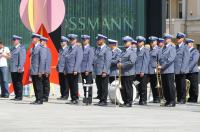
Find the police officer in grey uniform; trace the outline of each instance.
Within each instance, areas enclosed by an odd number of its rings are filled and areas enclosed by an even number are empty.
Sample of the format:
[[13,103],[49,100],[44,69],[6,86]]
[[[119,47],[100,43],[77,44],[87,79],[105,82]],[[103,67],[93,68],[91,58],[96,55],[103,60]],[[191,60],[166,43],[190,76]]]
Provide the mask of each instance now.
[[176,87],[177,95],[177,102],[181,104],[185,104],[186,102],[186,83],[185,78],[186,80],[186,75],[189,71],[189,69],[188,64],[189,66],[190,53],[188,48],[186,44],[185,46],[184,40],[185,38],[185,34],[178,32],[176,38],[177,43],[176,48],[176,56],[174,64],[175,76]]
[[159,59],[159,63],[160,65],[158,67],[161,71],[162,86],[163,88],[164,97],[166,101],[165,106],[168,107],[175,107],[176,103],[176,101],[175,92],[176,92],[174,84],[175,80],[174,79],[174,62],[176,55],[176,50],[174,46],[172,44],[172,40],[173,36],[169,34],[165,34],[164,37],[165,41],[165,45],[162,50],[162,54],[161,52]]
[[161,49],[164,47],[164,39],[162,38],[158,38],[158,48]]
[[112,57],[112,52],[109,47],[105,44],[107,37],[101,34],[98,34],[96,38],[97,40],[97,47],[95,51],[94,66],[94,72],[96,76],[96,80],[97,90],[98,90],[97,92],[99,100],[100,100],[98,104],[100,106],[105,106],[107,105],[108,87],[109,79],[110,69]]
[[64,71],[66,75],[66,78],[70,88],[71,102],[73,104],[78,104],[78,98],[79,100],[78,93],[78,80],[79,74],[81,71],[81,65],[83,57],[83,52],[82,48],[78,45],[77,44],[77,37],[79,37],[75,34],[68,34],[69,41],[69,48],[67,53],[65,57],[65,69]]
[[50,50],[47,46],[47,43],[48,39],[44,37],[41,36],[40,38],[40,42],[43,47],[44,47],[46,52],[45,67],[44,74],[42,75],[43,89],[43,102],[48,102],[49,95],[50,89],[50,83],[49,76],[50,78],[51,66],[52,56]]
[[153,98],[153,103],[157,103],[161,102],[159,100],[159,95],[157,87],[156,89],[157,83],[157,78],[155,70],[157,66],[158,62],[159,53],[159,49],[157,45],[157,42],[158,38],[154,36],[150,36],[152,37],[149,37],[150,47],[151,45],[150,54],[150,59],[148,69],[149,73],[149,77],[150,85],[152,90]]
[[[88,35],[81,35],[82,43],[83,55],[83,59],[81,65],[81,69],[82,83],[85,84],[93,84],[93,80],[92,73],[93,69],[94,53],[94,48],[90,46],[90,36]],[[91,104],[92,102],[92,86],[90,87],[88,87],[88,91],[85,85],[83,88],[84,92],[84,96],[83,103],[87,103]],[[88,94],[88,95],[85,94],[89,93]]]
[[133,97],[133,81],[135,77],[135,64],[137,56],[137,52],[132,49],[132,40],[133,40],[130,36],[126,36],[122,38],[124,43],[124,48],[125,48],[120,56],[120,60],[118,62],[117,66],[119,70],[120,72],[121,70],[121,81],[122,87],[121,92],[122,98],[124,102],[124,104],[120,104],[120,107],[132,107]]
[[188,102],[193,103],[197,103],[198,97],[198,71],[199,73],[198,65],[199,55],[200,55],[198,50],[197,49],[193,47],[194,40],[192,39],[186,39],[186,43],[189,49],[190,53],[189,69],[189,73],[187,74],[187,78],[190,82],[190,84],[189,97]]
[[61,48],[59,50],[59,55],[58,59],[57,70],[59,74],[59,79],[60,89],[61,97],[57,99],[63,100],[67,100],[69,96],[69,87],[68,83],[66,79],[66,75],[64,74],[65,58],[66,55],[68,51],[69,47],[67,44],[68,44],[69,40],[69,39],[64,36],[61,36],[61,40],[60,45],[61,43]]
[[43,104],[43,89],[42,76],[45,72],[45,65],[46,59],[47,53],[46,55],[46,50],[40,43],[40,37],[42,37],[38,34],[33,33],[32,36],[32,42],[34,45],[32,49],[31,50],[31,65],[30,72],[33,84],[33,86],[35,94],[36,100],[30,104]]
[[149,49],[145,48],[144,45],[146,40],[145,38],[141,36],[137,36],[137,39],[136,37],[138,47],[137,52],[137,57],[135,66],[136,68],[136,80],[140,82],[138,85],[138,89],[140,97],[139,104],[140,105],[147,105],[147,89],[148,77],[148,73],[149,57]]
[[24,65],[26,57],[26,51],[25,46],[20,43],[20,41],[22,38],[22,37],[15,35],[12,36],[12,41],[13,47],[11,49],[10,67],[11,76],[14,89],[15,97],[16,98],[10,100],[14,100],[18,101],[22,100],[23,96],[23,86],[22,82],[24,70]]
[[121,50],[117,47],[118,42],[117,41],[112,39],[108,39],[109,48],[112,50],[112,57],[110,71],[109,77],[109,81],[110,85],[114,80],[116,80],[117,77],[118,79],[118,73],[119,75],[117,65],[119,58],[121,54]]
[[133,39],[132,42],[132,48],[136,53],[137,51],[137,41]]

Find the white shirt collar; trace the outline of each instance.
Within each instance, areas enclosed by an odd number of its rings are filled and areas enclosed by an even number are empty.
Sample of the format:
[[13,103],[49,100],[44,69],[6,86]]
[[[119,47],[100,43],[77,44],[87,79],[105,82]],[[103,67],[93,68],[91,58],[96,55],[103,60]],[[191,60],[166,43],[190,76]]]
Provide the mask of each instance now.
[[127,49],[126,47],[126,51],[129,51],[127,50],[131,49],[131,47],[130,45]]
[[151,49],[155,49],[159,46],[156,46]]
[[171,45],[171,43],[167,43],[166,46],[167,47]]
[[66,44],[64,47],[61,48],[64,49],[68,46]]
[[86,48],[90,45],[88,44],[87,44],[83,47]]
[[179,44],[179,46],[180,48],[183,44],[183,42]]
[[16,45],[15,48],[18,48],[21,44],[20,43]]
[[143,46],[139,48],[140,50],[140,51],[145,47]]
[[194,48],[192,46],[190,49],[189,47],[189,51],[190,51]]
[[40,43],[36,43],[35,46],[36,48],[39,44],[40,46]]
[[98,47],[102,48],[101,49],[107,44],[104,44]]

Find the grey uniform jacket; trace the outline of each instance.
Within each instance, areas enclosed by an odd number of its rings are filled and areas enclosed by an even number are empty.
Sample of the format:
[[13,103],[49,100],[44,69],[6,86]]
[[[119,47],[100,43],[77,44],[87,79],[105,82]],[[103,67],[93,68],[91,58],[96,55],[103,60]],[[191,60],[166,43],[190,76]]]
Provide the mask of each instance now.
[[88,72],[92,72],[93,70],[93,65],[94,55],[94,51],[93,47],[92,47],[89,45],[85,47],[83,47],[83,59],[81,65],[81,71],[82,73],[87,71]]
[[199,72],[198,65],[199,55],[199,51],[197,49],[193,48],[190,50],[190,54],[189,69],[189,73],[194,73]]
[[149,74],[155,74],[155,70],[158,63],[159,52],[159,48],[157,46],[155,47],[150,49],[150,55],[149,53],[150,57],[148,68]]
[[137,56],[136,50],[131,49],[133,48],[127,48],[129,49],[124,49],[122,53],[121,52],[120,60],[122,64],[122,67],[121,72],[122,76],[126,76],[135,75],[135,64]]
[[26,50],[24,45],[19,45],[17,48],[13,47],[12,49],[11,47],[11,52],[10,67],[10,72],[18,72],[18,70],[24,71],[24,65],[26,58]]
[[105,73],[109,75],[110,73],[110,69],[112,57],[112,52],[110,48],[109,49],[106,45],[101,48],[97,47],[99,48],[96,48],[95,52],[95,56],[93,64],[94,64],[94,71],[95,75],[102,75],[102,73]]
[[64,68],[65,73],[70,74],[74,73],[72,72],[76,72],[80,73],[81,71],[81,65],[83,57],[83,52],[82,47],[81,47],[77,45],[76,45],[72,47],[70,46],[66,55],[65,56],[65,70]]
[[159,59],[159,62],[161,66],[161,74],[165,74],[174,73],[174,62],[176,55],[176,51],[175,47],[171,44],[167,44],[167,46],[164,46],[162,50],[162,54],[161,52]]
[[190,53],[188,48],[184,43],[179,47],[177,44],[176,49],[176,55],[174,63],[174,70],[175,74],[185,74],[189,72],[189,69],[188,64],[189,66]]
[[31,51],[31,66],[30,71],[31,75],[38,75],[39,73],[43,74],[45,71],[45,63],[47,54],[46,53],[46,49],[40,44],[38,44],[38,45],[32,48]]
[[46,52],[47,56],[46,55],[45,69],[45,73],[46,73],[50,74],[51,70],[51,66],[52,58],[51,52],[49,48],[46,48]]
[[110,71],[110,76],[117,76],[118,75],[118,71],[117,64],[121,55],[121,51],[122,52],[119,48],[117,48],[113,50],[112,53],[112,57]]
[[136,68],[135,67],[136,71],[136,74],[145,73],[143,74],[148,74],[148,70],[149,60],[149,49],[148,49],[144,47],[140,50],[138,47],[137,52],[137,57],[135,66]]
[[69,48],[67,47],[63,48],[65,49],[61,48],[59,51],[59,56],[58,60],[57,71],[60,73],[64,73],[65,63],[65,57],[67,53]]

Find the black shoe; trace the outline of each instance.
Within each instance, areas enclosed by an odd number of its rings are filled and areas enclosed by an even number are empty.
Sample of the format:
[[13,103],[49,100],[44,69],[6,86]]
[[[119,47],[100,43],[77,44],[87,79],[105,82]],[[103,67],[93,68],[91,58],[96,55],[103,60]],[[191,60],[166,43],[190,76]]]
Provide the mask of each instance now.
[[184,100],[179,100],[181,101],[177,101],[177,104],[185,104],[187,102]]
[[9,100],[16,100],[18,98],[16,97],[11,99]]
[[48,99],[47,98],[43,98],[43,102],[48,102]]
[[99,96],[92,98],[94,99],[101,99],[98,97]]
[[170,104],[170,102],[167,102],[163,105],[166,106]]
[[189,98],[187,102],[192,103],[197,103],[197,100],[191,99]]
[[124,106],[128,107],[132,107],[132,103],[128,103]]
[[102,101],[102,102],[99,103],[98,106],[107,106],[107,102]]
[[160,103],[160,100],[159,99],[155,99],[154,101],[153,99],[153,103]]
[[16,100],[14,101],[22,101],[22,97],[18,97],[14,99]]
[[43,104],[43,101],[35,101],[33,102],[29,103],[35,105]]
[[2,95],[4,96],[0,96],[3,98],[9,98],[9,95]]
[[84,97],[83,99],[83,103],[86,103],[87,101],[88,100]]
[[74,104],[78,104],[79,103],[78,100],[72,100],[71,103]]
[[147,102],[145,101],[141,101],[140,100],[139,105],[147,105]]
[[166,107],[175,107],[177,105],[174,103],[170,103],[166,105],[164,106]]
[[125,107],[127,105],[125,104],[119,104],[119,107]]

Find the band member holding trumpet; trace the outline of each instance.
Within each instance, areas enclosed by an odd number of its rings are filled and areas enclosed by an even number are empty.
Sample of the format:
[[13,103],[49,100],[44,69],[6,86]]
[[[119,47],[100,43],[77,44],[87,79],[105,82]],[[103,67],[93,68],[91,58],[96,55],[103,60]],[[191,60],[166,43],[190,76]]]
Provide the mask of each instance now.
[[184,42],[185,38],[186,35],[182,33],[178,32],[176,38],[177,43],[176,48],[176,55],[174,64],[175,68],[175,80],[176,84],[177,98],[177,102],[181,104],[185,104],[186,102],[186,83],[185,78],[186,80],[186,75],[189,71],[189,67],[188,66],[189,64],[190,54],[189,50],[187,46]]
[[140,36],[139,36],[136,38],[137,42],[137,47],[138,45],[137,53],[137,57],[135,66],[136,68],[136,80],[140,82],[138,86],[139,95],[140,95],[139,105],[147,105],[147,90],[148,76],[147,78],[148,73],[149,57],[149,49],[145,48],[144,46],[146,39],[144,37]]
[[123,37],[124,46],[125,48],[122,53],[120,57],[120,59],[117,65],[118,68],[121,73],[121,83],[122,87],[121,92],[122,98],[124,102],[124,104],[120,104],[121,107],[132,107],[133,97],[133,82],[135,74],[135,63],[137,56],[136,51],[133,51],[131,45],[132,47],[132,38],[128,36],[124,36],[126,37]]
[[157,42],[158,38],[153,36],[151,36],[150,38],[149,36],[150,47],[151,45],[150,54],[150,59],[148,69],[149,73],[149,77],[150,85],[152,90],[153,98],[153,103],[159,103],[160,101],[159,97],[158,88],[156,87],[157,85],[157,79],[158,79],[156,75],[156,72],[158,72],[157,70],[155,73],[155,70],[157,66],[159,54],[159,50],[157,44]]
[[118,76],[118,70],[117,65],[119,58],[121,54],[121,50],[117,47],[118,42],[116,40],[108,39],[109,47],[112,51],[112,57],[110,70],[109,81],[110,85]]
[[160,69],[161,70],[162,84],[164,95],[166,101],[165,106],[168,107],[175,107],[176,103],[175,91],[174,80],[174,61],[176,56],[176,52],[175,48],[172,44],[172,40],[173,36],[169,34],[165,34],[164,37],[165,41],[165,45],[162,50],[162,53],[160,54],[159,61],[158,69]]
[[187,38],[186,43],[189,49],[190,53],[189,69],[189,73],[187,74],[187,78],[190,82],[190,84],[189,97],[188,102],[195,103],[197,103],[198,95],[198,71],[199,73],[198,65],[199,55],[200,55],[198,50],[197,49],[193,47],[194,40],[190,39],[188,39]]

